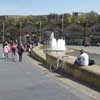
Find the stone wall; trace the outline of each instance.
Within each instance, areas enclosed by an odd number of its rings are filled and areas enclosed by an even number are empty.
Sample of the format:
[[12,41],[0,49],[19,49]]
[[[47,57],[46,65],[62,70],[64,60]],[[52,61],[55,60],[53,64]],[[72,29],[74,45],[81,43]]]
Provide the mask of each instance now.
[[[75,66],[73,63],[73,62],[72,58],[71,58],[67,60],[69,60],[70,61],[66,61],[64,64],[64,71],[67,75],[68,74],[81,81],[88,83],[88,85],[92,86],[98,89],[100,89],[100,67],[96,65],[90,66],[81,66],[83,67]],[[56,63],[57,58],[51,55],[47,54],[47,62],[48,66],[52,63]],[[71,59],[72,61],[72,62],[71,64]],[[95,71],[94,69],[95,67]]]
[[[74,65],[75,57],[69,56],[68,57],[65,61],[64,66],[64,71],[65,73],[70,75],[77,79],[86,83],[91,86],[95,87],[96,89],[100,90],[100,67],[96,65],[90,66],[81,66],[83,67],[76,66]],[[36,59],[40,61],[44,64],[46,64],[48,69],[50,69],[49,66],[50,68],[50,64],[56,64],[57,58],[56,56],[52,55],[47,53],[46,55],[41,53],[44,53],[42,52],[41,51],[41,50],[37,48],[36,48],[31,52],[31,56]]]

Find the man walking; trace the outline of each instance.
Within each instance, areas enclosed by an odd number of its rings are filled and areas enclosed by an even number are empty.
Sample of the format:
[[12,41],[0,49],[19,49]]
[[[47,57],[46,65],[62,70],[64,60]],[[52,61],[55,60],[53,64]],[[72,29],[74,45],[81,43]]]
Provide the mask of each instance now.
[[22,60],[22,55],[24,51],[22,44],[20,45],[18,45],[18,49],[19,61],[20,63]]

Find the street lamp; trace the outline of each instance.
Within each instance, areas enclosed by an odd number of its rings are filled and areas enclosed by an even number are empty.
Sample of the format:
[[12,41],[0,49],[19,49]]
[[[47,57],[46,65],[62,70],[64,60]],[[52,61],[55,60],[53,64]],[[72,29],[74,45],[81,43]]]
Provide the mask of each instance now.
[[64,15],[62,15],[62,32],[63,34],[64,24]]
[[21,21],[20,23],[20,35],[19,40],[21,45]]
[[42,22],[40,20],[40,42],[42,40],[42,36],[41,29]]
[[3,21],[3,33],[2,40],[3,38],[2,42],[4,42],[5,38],[4,37],[5,27],[5,23]]

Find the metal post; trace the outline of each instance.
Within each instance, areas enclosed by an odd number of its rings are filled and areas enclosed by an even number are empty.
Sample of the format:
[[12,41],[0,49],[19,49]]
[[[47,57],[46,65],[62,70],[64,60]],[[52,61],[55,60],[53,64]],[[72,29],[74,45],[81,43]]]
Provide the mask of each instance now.
[[62,15],[62,32],[63,34],[64,24],[64,15]]
[[3,38],[2,42],[4,42],[5,38],[4,37],[5,27],[5,23],[3,21],[3,37],[1,38]]
[[20,23],[20,45],[21,43],[21,21]]
[[40,20],[40,42],[42,39],[41,27],[42,24]]

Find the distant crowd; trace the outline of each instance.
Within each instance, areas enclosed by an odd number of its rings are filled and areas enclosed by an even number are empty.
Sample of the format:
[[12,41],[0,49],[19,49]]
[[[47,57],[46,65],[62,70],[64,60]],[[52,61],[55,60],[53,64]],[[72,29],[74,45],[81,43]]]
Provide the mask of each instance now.
[[11,39],[8,43],[8,41],[3,42],[3,55],[4,57],[6,62],[7,62],[9,57],[11,57],[13,61],[17,61],[16,60],[17,55],[19,58],[19,62],[23,61],[22,60],[22,55],[24,51],[24,48],[22,44],[18,44],[17,41],[13,41]]

